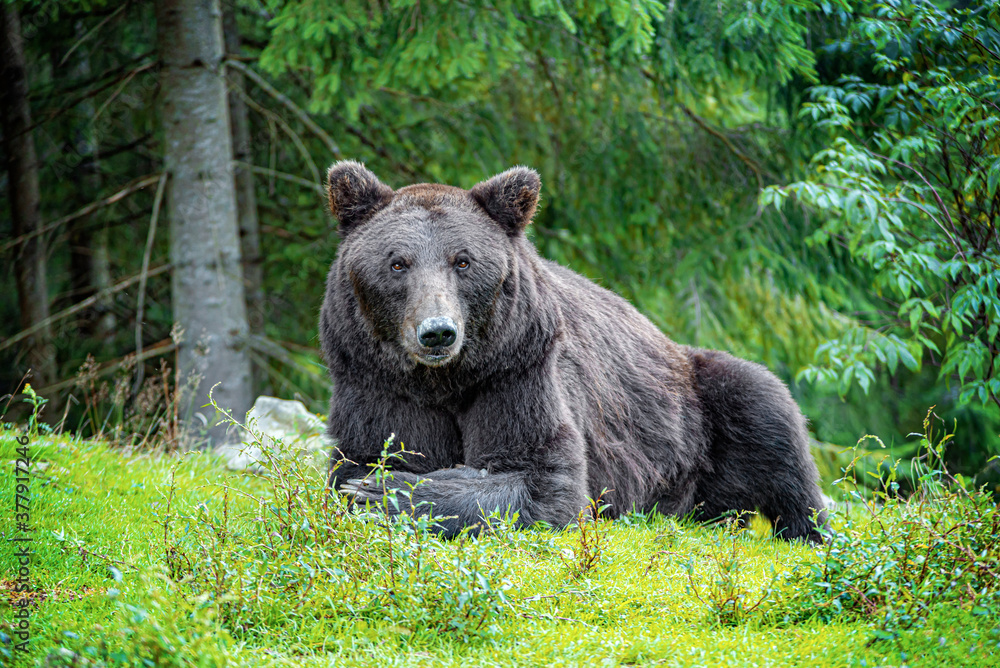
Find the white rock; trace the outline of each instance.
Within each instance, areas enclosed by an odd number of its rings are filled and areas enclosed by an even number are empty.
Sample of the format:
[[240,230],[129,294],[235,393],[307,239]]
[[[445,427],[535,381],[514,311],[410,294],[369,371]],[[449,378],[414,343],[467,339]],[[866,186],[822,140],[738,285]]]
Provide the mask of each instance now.
[[279,459],[291,457],[301,458],[314,467],[322,469],[331,447],[325,434],[325,420],[309,412],[302,402],[295,400],[284,400],[274,397],[260,396],[247,416],[246,425],[253,435],[245,433],[241,444],[223,444],[215,449],[215,453],[225,459],[227,468],[231,470],[249,470],[260,473],[266,470],[268,458],[265,453],[269,452]]

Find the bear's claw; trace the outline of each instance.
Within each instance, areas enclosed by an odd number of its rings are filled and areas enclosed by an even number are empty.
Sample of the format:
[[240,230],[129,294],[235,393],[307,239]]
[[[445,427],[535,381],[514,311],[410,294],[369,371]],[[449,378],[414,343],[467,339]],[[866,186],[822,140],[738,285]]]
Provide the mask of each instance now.
[[374,486],[370,480],[366,479],[350,479],[339,487],[339,493],[352,497],[357,502],[363,502],[367,500],[375,501],[380,499],[383,495],[382,490]]

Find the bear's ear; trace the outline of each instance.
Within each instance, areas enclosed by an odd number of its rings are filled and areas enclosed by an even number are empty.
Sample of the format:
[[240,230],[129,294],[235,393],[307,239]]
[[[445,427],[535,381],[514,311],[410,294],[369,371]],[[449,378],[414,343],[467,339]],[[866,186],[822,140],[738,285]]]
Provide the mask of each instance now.
[[530,222],[536,210],[541,186],[539,174],[529,167],[518,166],[508,170],[474,186],[470,191],[471,196],[485,211],[511,235],[521,233]]
[[362,164],[351,160],[344,160],[334,164],[328,171],[328,194],[331,213],[339,220],[341,233],[346,234],[389,204],[393,196],[393,190],[384,184]]

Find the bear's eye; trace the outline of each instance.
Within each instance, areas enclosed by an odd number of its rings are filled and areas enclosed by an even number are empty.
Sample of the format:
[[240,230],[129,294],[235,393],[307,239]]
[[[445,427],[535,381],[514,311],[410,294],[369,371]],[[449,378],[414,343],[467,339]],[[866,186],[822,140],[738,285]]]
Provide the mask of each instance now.
[[456,268],[462,270],[467,269],[470,265],[469,260],[464,258],[457,261],[455,265]]
[[405,265],[401,262],[396,262],[392,263],[391,268],[395,272],[401,272],[405,270]]

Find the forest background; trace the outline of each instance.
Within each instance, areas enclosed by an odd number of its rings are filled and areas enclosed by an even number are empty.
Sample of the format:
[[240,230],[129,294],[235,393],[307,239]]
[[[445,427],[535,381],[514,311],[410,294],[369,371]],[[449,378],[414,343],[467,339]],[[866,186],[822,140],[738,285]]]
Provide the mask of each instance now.
[[[247,370],[227,379],[229,406],[240,411],[262,392],[299,400],[324,413],[330,387],[318,350],[316,317],[338,236],[324,208],[323,168],[339,157],[362,160],[390,186],[431,180],[467,187],[514,164],[531,165],[543,176],[543,204],[530,232],[541,252],[622,294],[677,342],[722,349],[767,365],[789,383],[809,420],[821,455],[876,433],[897,457],[906,457],[929,406],[958,436],[948,452],[951,468],[994,486],[1000,483],[1000,365],[1000,3],[621,0],[460,2],[275,0],[50,1],[3,2],[2,104],[4,165],[0,225],[0,395],[18,393],[29,367],[33,386],[50,400],[45,419],[68,430],[128,442],[171,437],[179,418],[202,405],[212,377],[189,382],[192,369],[206,361]],[[206,320],[224,324],[215,346],[196,335]],[[216,283],[180,280],[210,267]],[[206,191],[202,176],[213,158],[216,180]]]

